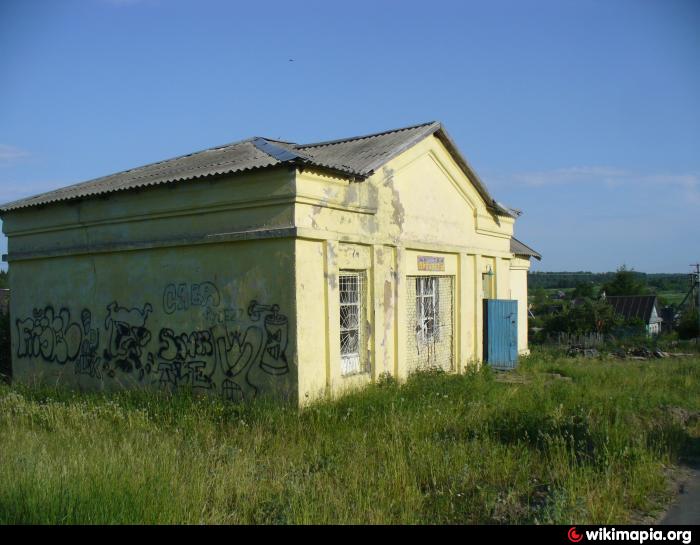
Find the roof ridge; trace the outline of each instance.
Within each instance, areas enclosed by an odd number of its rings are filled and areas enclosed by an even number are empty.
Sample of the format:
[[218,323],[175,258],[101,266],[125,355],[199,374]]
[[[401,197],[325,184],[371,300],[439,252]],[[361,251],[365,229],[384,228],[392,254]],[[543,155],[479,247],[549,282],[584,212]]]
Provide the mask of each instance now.
[[431,121],[412,125],[364,135],[317,142],[302,144],[296,144],[296,148],[320,147],[342,143],[370,138],[380,136],[387,134],[400,132],[425,126],[440,124],[438,121]]

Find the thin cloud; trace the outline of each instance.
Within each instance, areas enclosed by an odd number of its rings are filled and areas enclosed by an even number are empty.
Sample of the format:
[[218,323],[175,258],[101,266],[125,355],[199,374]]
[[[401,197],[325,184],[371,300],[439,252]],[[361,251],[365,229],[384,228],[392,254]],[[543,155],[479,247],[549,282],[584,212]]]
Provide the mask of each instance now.
[[499,185],[509,187],[517,187],[542,188],[560,186],[586,186],[601,185],[609,187],[644,186],[675,188],[681,191],[685,199],[693,203],[700,203],[700,173],[694,172],[681,173],[643,172],[609,166],[574,166],[572,167],[540,171],[518,172],[507,175],[494,176],[494,181]]
[[8,164],[22,158],[29,156],[29,152],[20,148],[13,146],[2,144],[0,144],[0,164]]
[[545,186],[595,182],[598,183],[605,183],[609,185],[618,185],[621,180],[625,179],[631,175],[630,171],[618,168],[605,166],[574,166],[572,167],[542,171],[516,173],[511,176],[515,183],[532,187],[541,187]]

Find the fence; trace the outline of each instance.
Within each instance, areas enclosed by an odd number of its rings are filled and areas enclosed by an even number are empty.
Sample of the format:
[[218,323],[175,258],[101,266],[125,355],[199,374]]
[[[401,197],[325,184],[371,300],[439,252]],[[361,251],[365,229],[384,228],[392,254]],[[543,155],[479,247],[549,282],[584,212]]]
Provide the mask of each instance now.
[[548,334],[546,342],[563,346],[580,346],[586,348],[595,348],[605,343],[605,335],[602,333],[594,332],[583,334],[572,334],[561,332],[558,333],[550,335]]

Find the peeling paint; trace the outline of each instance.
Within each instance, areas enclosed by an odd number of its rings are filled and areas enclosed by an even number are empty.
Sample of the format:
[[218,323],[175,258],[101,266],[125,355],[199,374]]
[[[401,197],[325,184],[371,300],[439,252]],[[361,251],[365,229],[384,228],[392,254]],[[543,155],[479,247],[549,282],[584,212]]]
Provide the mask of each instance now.
[[394,170],[388,167],[384,167],[383,172],[385,177],[383,185],[391,190],[392,197],[391,202],[393,208],[392,215],[393,223],[401,230],[403,226],[405,218],[405,211],[401,201],[399,193],[394,184]]

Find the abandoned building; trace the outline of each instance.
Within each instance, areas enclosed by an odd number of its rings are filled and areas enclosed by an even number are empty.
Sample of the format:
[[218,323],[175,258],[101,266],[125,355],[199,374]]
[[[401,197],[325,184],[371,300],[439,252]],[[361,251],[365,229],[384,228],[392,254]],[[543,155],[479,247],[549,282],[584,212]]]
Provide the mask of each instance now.
[[495,201],[440,123],[434,122],[369,135],[303,145],[257,137],[129,170],[6,204],[0,208],[8,249],[14,379],[23,382],[48,380],[90,390],[144,386],[209,391],[228,399],[245,399],[268,393],[303,402],[366,384],[387,373],[403,380],[411,371],[433,366],[457,373],[484,362],[501,367],[513,366],[519,354],[527,353],[527,271],[536,252],[512,237],[518,212]]

